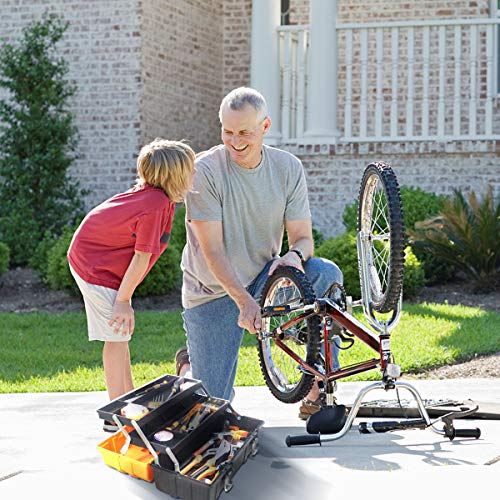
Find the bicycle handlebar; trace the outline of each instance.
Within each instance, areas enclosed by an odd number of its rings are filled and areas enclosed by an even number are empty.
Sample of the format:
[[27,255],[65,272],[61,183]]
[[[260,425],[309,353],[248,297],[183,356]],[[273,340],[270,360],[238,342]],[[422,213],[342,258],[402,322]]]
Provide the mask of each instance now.
[[318,434],[310,434],[306,435],[298,435],[294,436],[288,435],[285,441],[288,447],[294,446],[314,444],[320,444],[321,446],[320,435]]
[[472,438],[478,439],[481,435],[481,431],[479,428],[469,429],[459,429],[453,428],[453,430],[451,436],[447,436],[451,440],[455,438],[455,437]]

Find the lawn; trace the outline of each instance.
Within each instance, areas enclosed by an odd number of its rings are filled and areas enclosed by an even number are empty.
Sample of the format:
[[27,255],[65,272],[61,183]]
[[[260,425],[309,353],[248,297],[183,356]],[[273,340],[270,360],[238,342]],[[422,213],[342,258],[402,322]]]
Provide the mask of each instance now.
[[[37,313],[26,314],[2,313],[0,317],[0,393],[74,391],[93,391],[105,389],[101,358],[102,343],[88,341],[86,335],[86,322],[84,313],[43,314]],[[451,363],[480,354],[493,353],[500,350],[500,314],[471,307],[430,304],[406,304],[399,324],[392,334],[392,348],[397,363],[401,365],[403,372],[414,371]],[[136,331],[131,342],[133,374],[136,385],[140,385],[165,373],[174,373],[173,359],[176,349],[185,342],[180,312],[143,312],[136,315]],[[255,337],[247,334],[241,350],[236,385],[264,385],[258,361]],[[373,352],[357,341],[353,348],[341,353],[341,364],[345,365],[373,357]],[[350,378],[353,380],[372,380],[381,377],[376,370]]]

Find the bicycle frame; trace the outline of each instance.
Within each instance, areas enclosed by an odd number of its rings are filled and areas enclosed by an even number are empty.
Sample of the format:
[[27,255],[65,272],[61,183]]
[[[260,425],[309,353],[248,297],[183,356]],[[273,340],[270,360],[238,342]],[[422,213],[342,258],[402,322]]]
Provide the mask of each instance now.
[[[327,383],[379,367],[383,374],[393,378],[397,377],[400,373],[390,373],[396,365],[390,363],[392,357],[390,347],[390,333],[387,327],[379,334],[375,333],[347,312],[342,310],[335,302],[328,298],[316,299],[314,303],[294,310],[303,311],[294,318],[282,324],[272,332],[260,332],[261,337],[273,337],[275,344],[294,360],[306,371]],[[323,339],[325,363],[324,373],[309,364],[295,353],[283,341],[283,331],[314,315],[320,315],[323,319]],[[331,363],[332,346],[328,339],[331,328],[331,319],[366,344],[378,354],[377,358],[353,364],[334,371]],[[400,318],[398,313],[391,318],[391,327]],[[271,305],[268,309],[272,313],[273,308]],[[276,311],[281,310],[277,306]]]

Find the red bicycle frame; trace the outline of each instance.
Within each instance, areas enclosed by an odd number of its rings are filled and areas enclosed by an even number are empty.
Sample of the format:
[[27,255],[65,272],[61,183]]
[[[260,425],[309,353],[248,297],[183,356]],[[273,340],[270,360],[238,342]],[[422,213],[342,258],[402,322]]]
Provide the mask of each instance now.
[[[314,303],[313,310],[308,310],[283,324],[273,332],[275,345],[279,347],[307,371],[326,382],[334,381],[352,375],[370,370],[379,367],[383,373],[391,358],[390,343],[390,333],[376,334],[347,312],[341,310],[337,304],[329,299],[317,299]],[[306,319],[318,314],[325,319],[330,318],[379,354],[380,357],[350,365],[334,371],[331,363],[332,355],[332,346],[328,339],[330,328],[327,321],[323,321],[323,336],[325,363],[325,373],[322,373],[301,358],[280,339],[281,332]]]

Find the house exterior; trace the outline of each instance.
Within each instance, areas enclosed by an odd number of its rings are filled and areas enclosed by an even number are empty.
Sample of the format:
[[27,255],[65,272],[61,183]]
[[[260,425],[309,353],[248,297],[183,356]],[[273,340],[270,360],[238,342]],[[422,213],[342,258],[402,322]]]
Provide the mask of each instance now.
[[267,97],[273,125],[267,142],[298,154],[306,169],[314,226],[326,235],[340,233],[343,207],[357,196],[362,169],[373,160],[392,163],[402,184],[440,193],[450,193],[453,189],[482,191],[491,183],[498,193],[500,173],[499,148],[500,138],[498,0],[266,0],[4,0],[0,8],[0,37],[12,40],[31,19],[46,10],[64,15],[71,25],[59,49],[71,66],[70,78],[79,88],[72,104],[80,134],[80,156],[71,172],[91,193],[86,201],[88,207],[129,186],[134,181],[135,157],[140,146],[157,136],[189,140],[196,150],[203,150],[219,142],[218,105],[224,94],[238,85],[253,85]]

